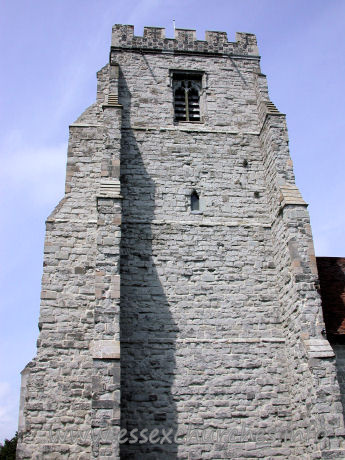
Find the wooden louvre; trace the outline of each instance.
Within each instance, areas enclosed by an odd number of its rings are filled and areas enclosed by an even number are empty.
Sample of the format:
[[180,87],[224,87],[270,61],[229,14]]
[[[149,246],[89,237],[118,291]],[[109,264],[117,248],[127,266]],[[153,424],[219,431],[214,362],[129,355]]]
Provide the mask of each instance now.
[[178,74],[173,76],[174,103],[175,119],[177,121],[200,121],[200,101],[201,79],[200,75],[191,76],[189,75]]

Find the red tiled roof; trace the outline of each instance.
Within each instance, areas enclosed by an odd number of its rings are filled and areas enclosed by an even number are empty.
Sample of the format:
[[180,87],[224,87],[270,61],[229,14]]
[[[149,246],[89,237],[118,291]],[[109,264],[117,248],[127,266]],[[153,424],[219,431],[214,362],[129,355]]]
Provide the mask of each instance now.
[[334,334],[335,336],[344,335],[345,337],[345,258],[329,257],[317,257],[317,262],[320,284],[320,291],[324,318],[327,334],[330,339]]

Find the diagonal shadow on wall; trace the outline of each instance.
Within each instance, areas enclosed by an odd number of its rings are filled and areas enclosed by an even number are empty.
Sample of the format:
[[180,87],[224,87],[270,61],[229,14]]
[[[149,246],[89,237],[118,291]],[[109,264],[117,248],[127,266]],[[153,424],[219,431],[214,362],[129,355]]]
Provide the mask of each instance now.
[[[121,428],[127,430],[127,441],[120,446],[121,459],[141,460],[157,458],[172,460],[177,458],[177,443],[173,440],[177,429],[176,405],[171,391],[175,373],[175,346],[177,329],[153,259],[153,247],[159,240],[159,232],[153,230],[152,224],[155,206],[155,185],[145,167],[140,146],[130,125],[131,95],[124,76],[120,71],[119,88],[119,102],[123,105],[121,159],[121,191],[123,198],[121,256],[121,302],[120,325],[121,347]],[[164,439],[163,430],[171,435]]]

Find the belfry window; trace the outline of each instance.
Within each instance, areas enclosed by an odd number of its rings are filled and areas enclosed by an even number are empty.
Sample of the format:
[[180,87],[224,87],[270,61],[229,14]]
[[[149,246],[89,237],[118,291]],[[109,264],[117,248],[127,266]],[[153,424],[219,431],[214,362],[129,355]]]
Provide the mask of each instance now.
[[190,72],[192,73],[173,73],[172,85],[174,97],[174,107],[175,121],[182,121],[191,122],[195,121],[199,122],[201,120],[200,113],[200,96],[202,84],[202,75]]
[[198,193],[195,191],[193,191],[191,195],[191,211],[199,211],[200,208],[199,197]]

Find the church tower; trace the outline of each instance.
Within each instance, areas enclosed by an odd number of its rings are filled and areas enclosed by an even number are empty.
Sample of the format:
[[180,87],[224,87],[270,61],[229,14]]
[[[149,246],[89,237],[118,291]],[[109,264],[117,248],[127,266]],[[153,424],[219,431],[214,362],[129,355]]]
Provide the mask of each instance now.
[[140,460],[261,458],[298,459],[345,458],[343,416],[332,348],[322,334],[324,325],[317,286],[318,280],[307,205],[296,187],[289,150],[285,116],[270,101],[254,34],[236,33],[236,42],[229,42],[225,32],[206,32],[205,40],[197,40],[195,30],[176,29],[174,39],[166,38],[164,28],[145,27],[143,36],[135,36],[133,25],[114,25],[109,63],[98,72],[97,100],[70,126],[65,195],[47,220],[37,356],[23,370],[17,459],[130,459]]

